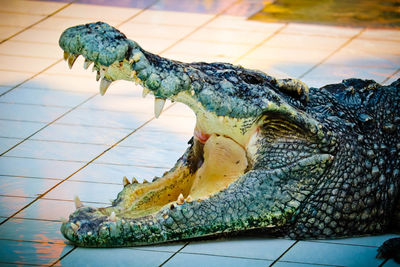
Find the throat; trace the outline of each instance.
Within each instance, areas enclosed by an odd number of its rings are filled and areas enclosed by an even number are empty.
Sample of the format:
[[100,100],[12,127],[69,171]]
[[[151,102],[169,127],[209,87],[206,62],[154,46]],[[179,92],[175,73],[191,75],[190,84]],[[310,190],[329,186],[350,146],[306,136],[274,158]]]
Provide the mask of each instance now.
[[204,162],[194,175],[193,183],[191,188],[190,193],[193,198],[200,198],[209,197],[214,194],[225,189],[239,177],[244,174],[248,164],[246,153],[242,146],[241,146],[231,139],[213,134],[207,138],[203,148],[204,154],[203,153]]

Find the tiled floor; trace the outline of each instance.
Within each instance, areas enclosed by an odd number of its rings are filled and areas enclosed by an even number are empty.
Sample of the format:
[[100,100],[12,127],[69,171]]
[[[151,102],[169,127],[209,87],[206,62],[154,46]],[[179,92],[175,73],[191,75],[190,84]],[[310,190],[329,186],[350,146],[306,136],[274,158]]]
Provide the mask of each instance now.
[[[114,83],[104,98],[100,96],[92,73],[83,70],[81,58],[70,71],[62,60],[62,52],[57,43],[59,35],[67,27],[82,23],[102,20],[116,26],[149,51],[182,61],[224,61],[262,70],[275,76],[300,78],[311,86],[319,86],[351,77],[372,78],[381,83],[389,83],[400,77],[400,31],[379,29],[334,27],[289,23],[262,23],[245,19],[262,7],[262,0],[184,0],[99,1],[94,0],[66,1],[8,1],[0,4],[0,265],[32,265],[99,266],[103,265],[156,266],[163,264],[167,266],[319,266],[377,266],[384,262],[375,258],[376,248],[391,235],[323,241],[297,241],[264,237],[246,237],[209,241],[167,244],[158,246],[116,249],[83,249],[67,244],[59,232],[60,217],[66,217],[74,209],[72,199],[75,194],[91,206],[104,205],[121,190],[121,179],[125,175],[149,180],[167,170],[182,153],[191,134],[194,124],[194,115],[187,107],[170,103],[159,119],[154,120],[152,99],[141,99],[141,90],[128,82]],[[388,261],[383,266],[395,266],[394,261]]]

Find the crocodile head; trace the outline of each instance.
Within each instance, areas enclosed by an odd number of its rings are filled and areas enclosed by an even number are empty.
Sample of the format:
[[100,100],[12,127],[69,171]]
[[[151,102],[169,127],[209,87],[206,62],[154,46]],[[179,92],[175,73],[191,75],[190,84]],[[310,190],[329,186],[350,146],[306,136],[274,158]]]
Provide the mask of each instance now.
[[309,90],[305,84],[293,79],[276,79],[261,72],[223,63],[184,63],[166,59],[145,51],[136,43],[114,28],[101,22],[71,27],[63,32],[59,42],[70,68],[80,54],[85,58],[84,69],[92,64],[100,84],[100,92],[103,96],[112,82],[120,79],[139,83],[143,88],[143,95],[152,94],[155,98],[154,109],[156,118],[161,114],[166,99],[183,103],[190,107],[196,115],[196,124],[193,136],[186,151],[172,169],[150,183],[140,183],[123,178],[123,189],[109,207],[95,208],[83,206],[76,198],[77,209],[61,227],[63,235],[77,245],[101,247],[142,245],[258,229],[268,229],[273,232],[283,231],[296,222],[296,216],[304,205],[304,200],[309,198],[318,191],[322,177],[332,171],[332,166],[344,163],[335,161],[338,150],[338,139],[343,129],[337,130],[308,108]]

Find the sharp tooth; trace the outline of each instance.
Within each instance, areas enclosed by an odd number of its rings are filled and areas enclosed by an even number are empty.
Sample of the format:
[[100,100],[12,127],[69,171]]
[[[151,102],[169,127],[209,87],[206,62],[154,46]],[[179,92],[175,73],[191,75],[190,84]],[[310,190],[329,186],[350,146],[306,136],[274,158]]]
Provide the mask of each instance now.
[[69,57],[70,55],[68,52],[64,51],[63,58],[66,62]]
[[72,230],[73,228],[74,233],[75,232],[79,229],[79,226],[72,222],[70,223]]
[[103,78],[100,83],[100,94],[103,96],[105,94],[111,83],[112,82],[108,80],[104,78]]
[[92,234],[92,232],[90,231],[86,233],[88,234],[86,235],[91,236]]
[[125,175],[123,178],[123,183],[124,187],[127,185],[131,184],[130,183],[127,177]]
[[68,65],[71,70],[72,68],[72,67],[79,55],[73,55],[73,54],[69,56],[68,61]]
[[67,223],[68,221],[69,220],[64,217],[60,217],[60,221],[64,223]]
[[193,201],[192,197],[189,195],[188,196],[185,200],[185,201],[189,203]]
[[100,79],[100,73],[101,72],[97,71],[96,76],[96,81],[99,81]]
[[184,204],[185,200],[182,194],[182,193],[178,196],[177,203],[179,205],[180,205]]
[[166,100],[161,98],[155,98],[155,103],[154,110],[155,116],[157,119],[160,115],[162,111],[165,104]]
[[116,222],[116,215],[114,211],[110,214],[109,219],[111,221]]
[[138,183],[138,181],[134,176],[132,179],[132,184],[134,184]]
[[150,92],[151,91],[147,88],[143,88],[142,97],[145,98]]
[[106,71],[107,73],[108,68],[103,66],[101,66],[100,69],[100,77],[103,79],[105,75]]
[[84,206],[78,196],[75,196],[74,201],[76,209],[78,209],[82,207],[84,207]]
[[84,66],[83,66],[85,70],[89,68],[88,67],[94,62],[88,59],[85,59],[84,64]]
[[149,183],[145,178],[143,181],[143,184]]
[[92,68],[92,72],[96,71],[97,70],[96,65],[95,63]]

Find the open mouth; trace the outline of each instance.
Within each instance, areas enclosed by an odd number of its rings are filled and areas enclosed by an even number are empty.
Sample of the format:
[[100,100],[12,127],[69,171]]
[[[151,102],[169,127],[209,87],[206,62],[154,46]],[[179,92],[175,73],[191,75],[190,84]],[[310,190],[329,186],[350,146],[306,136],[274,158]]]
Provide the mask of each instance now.
[[[71,69],[78,56],[83,56],[85,70],[91,65],[96,74],[96,80],[100,80],[100,94],[104,95],[113,81],[121,79],[138,83],[143,87],[143,96],[154,94],[154,111],[156,119],[162,112],[166,99],[183,103],[191,108],[196,115],[196,125],[187,150],[171,170],[150,182],[138,183],[136,179],[123,178],[124,187],[110,207],[94,208],[83,206],[79,198],[75,199],[76,210],[62,225],[61,230],[64,236],[79,246],[122,246],[150,244],[257,228],[277,226],[284,223],[299,205],[299,201],[289,201],[289,191],[294,189],[293,183],[279,184],[292,175],[300,180],[320,175],[333,158],[330,154],[322,153],[316,144],[323,138],[325,143],[331,141],[324,136],[319,124],[305,113],[286,103],[280,95],[279,88],[293,97],[298,105],[307,99],[308,88],[294,80],[277,80],[262,73],[223,63],[184,63],[172,61],[147,52],[117,30],[104,23],[99,22],[69,28],[61,35],[60,44],[64,51],[64,57]],[[300,193],[297,198],[302,199],[308,193]],[[259,191],[258,186],[265,186]],[[282,198],[282,203],[276,200]]]

